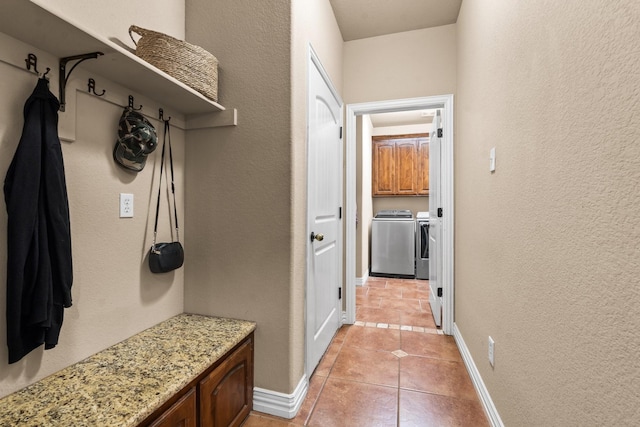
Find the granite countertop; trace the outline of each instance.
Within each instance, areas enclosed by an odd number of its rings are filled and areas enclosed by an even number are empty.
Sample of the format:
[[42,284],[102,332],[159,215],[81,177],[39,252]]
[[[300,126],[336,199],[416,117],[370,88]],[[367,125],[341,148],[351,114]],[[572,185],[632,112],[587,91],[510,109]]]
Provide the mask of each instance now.
[[169,319],[109,348],[49,376],[0,400],[0,426],[72,426],[76,427],[115,426],[120,427],[137,425],[164,403],[256,329],[254,322],[187,314],[182,314]]

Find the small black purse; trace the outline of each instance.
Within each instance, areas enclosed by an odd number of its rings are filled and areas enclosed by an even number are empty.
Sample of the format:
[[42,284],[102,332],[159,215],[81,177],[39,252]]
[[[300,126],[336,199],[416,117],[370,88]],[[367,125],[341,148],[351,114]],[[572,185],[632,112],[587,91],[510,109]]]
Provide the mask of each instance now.
[[[184,251],[179,239],[179,232],[177,211],[175,195],[174,176],[169,121],[165,119],[164,124],[163,146],[161,155],[160,180],[158,190],[158,195],[155,220],[153,244],[149,252],[149,266],[152,273],[166,273],[178,269],[183,265],[184,259]],[[173,195],[174,215],[176,234],[176,241],[167,243],[156,243],[161,190],[162,177],[165,160],[165,147],[167,138],[169,141],[169,152],[171,176],[171,190]]]
[[177,242],[165,243],[156,243],[151,249],[149,253],[149,266],[152,273],[162,273],[171,271],[179,268],[183,265],[184,257],[184,252],[181,243],[176,241]]

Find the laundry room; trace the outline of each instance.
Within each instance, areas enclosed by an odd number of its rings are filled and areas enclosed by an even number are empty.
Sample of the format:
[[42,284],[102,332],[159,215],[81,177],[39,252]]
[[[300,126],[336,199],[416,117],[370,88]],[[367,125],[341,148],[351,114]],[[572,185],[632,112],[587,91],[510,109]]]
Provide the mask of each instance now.
[[[357,204],[356,251],[356,278],[358,286],[364,284],[369,276],[379,276],[428,279],[428,271],[416,272],[416,256],[420,256],[420,249],[415,245],[419,230],[418,221],[429,217],[429,137],[435,110],[414,110],[358,116],[356,139],[356,196]],[[393,252],[400,265],[380,265],[380,252]],[[385,229],[384,235],[393,239],[374,238],[374,228],[380,237],[380,225]],[[383,224],[391,224],[391,229],[386,228]],[[383,254],[381,258],[389,258]]]

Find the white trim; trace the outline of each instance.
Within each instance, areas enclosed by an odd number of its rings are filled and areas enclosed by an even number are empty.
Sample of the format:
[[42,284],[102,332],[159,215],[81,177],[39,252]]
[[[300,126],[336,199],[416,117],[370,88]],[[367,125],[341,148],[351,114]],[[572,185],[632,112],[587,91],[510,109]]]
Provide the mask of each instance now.
[[486,414],[490,422],[493,427],[505,427],[500,417],[488,391],[476,366],[468,348],[465,343],[460,331],[454,322],[453,331],[453,335],[470,377],[477,392]]
[[346,281],[346,301],[347,323],[355,323],[355,262],[356,246],[355,242],[356,162],[356,116],[360,115],[435,108],[443,108],[442,169],[442,206],[444,214],[442,221],[443,235],[443,275],[442,279],[443,287],[443,310],[442,329],[445,334],[453,335],[454,305],[454,209],[453,154],[453,94],[437,96],[353,104],[348,104],[346,108],[346,139],[345,162],[346,166],[345,199],[345,209],[346,239],[344,247],[346,263],[345,267]]
[[364,275],[363,277],[356,277],[356,280],[355,285],[358,286],[364,286],[366,283],[368,279],[369,275],[369,271],[367,270]]
[[253,394],[253,410],[283,418],[290,419],[294,418],[297,414],[306,396],[308,390],[309,382],[305,374],[303,376],[292,394],[286,394],[270,390],[254,387]]

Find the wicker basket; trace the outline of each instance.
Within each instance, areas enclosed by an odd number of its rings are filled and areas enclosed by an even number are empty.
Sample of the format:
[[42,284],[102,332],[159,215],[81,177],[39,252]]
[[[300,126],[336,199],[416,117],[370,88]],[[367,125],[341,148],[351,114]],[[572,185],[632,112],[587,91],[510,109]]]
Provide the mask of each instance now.
[[[174,38],[165,34],[131,25],[128,32],[136,45],[136,55],[217,103],[218,97],[218,60],[210,53],[198,46]],[[138,34],[142,37],[136,42],[131,32]]]

